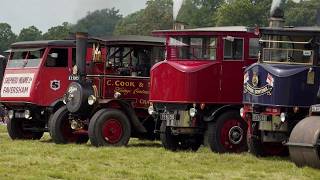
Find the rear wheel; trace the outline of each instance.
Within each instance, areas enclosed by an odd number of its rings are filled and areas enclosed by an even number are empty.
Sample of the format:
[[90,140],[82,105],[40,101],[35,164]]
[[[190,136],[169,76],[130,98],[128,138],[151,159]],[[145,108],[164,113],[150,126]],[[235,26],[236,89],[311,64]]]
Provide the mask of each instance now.
[[79,133],[72,129],[71,126],[69,119],[68,112],[66,106],[63,106],[57,110],[53,115],[49,121],[50,125],[49,126],[49,131],[52,138],[54,142],[58,144],[75,143],[81,144],[82,143],[87,143],[88,139],[89,139],[87,134]]
[[210,122],[208,125],[208,143],[210,147],[213,152],[224,153],[228,152],[235,153],[239,153],[247,150],[246,136],[247,126],[246,122],[242,119],[237,111],[229,111],[225,113],[224,113],[218,117],[218,119],[214,122]]
[[164,148],[168,150],[175,151],[179,150],[186,151],[190,150],[193,151],[197,151],[201,145],[202,143],[202,136],[198,135],[191,136],[185,135],[174,135],[169,127],[166,126],[166,121],[162,121],[160,129],[161,133],[160,135],[160,139]]
[[23,139],[28,140],[26,139],[33,140],[39,140],[43,136],[44,132],[34,132],[26,130],[23,129],[23,124],[24,119],[20,119],[14,118],[15,119],[10,119],[7,123],[7,129],[8,133],[11,138],[11,139],[16,140],[14,139],[20,140],[18,139]]
[[91,119],[89,125],[89,137],[92,145],[99,147],[100,146],[124,146],[128,144],[131,134],[131,125],[128,118],[127,117],[124,113],[119,110],[115,109],[102,109],[97,112],[94,115]]

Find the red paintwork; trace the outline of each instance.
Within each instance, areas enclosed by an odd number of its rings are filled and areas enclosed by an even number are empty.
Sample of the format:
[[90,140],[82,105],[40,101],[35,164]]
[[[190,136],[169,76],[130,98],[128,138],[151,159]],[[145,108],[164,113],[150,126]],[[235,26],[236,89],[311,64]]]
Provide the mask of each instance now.
[[[150,86],[148,77],[144,77],[124,76],[116,76],[111,74],[113,73],[105,73],[108,75],[101,80],[102,82],[101,86],[103,87],[102,94],[102,98],[105,99],[114,99],[114,94],[117,92],[121,93],[120,99],[124,99],[131,102],[132,106],[136,108],[144,108],[144,109],[148,108],[149,104],[148,97],[149,99],[149,88]],[[99,87],[99,78],[91,78],[94,80],[94,84],[98,87]]]
[[[44,57],[41,61],[39,66],[34,68],[6,68],[4,76],[12,74],[25,74],[34,73],[34,76],[29,97],[0,97],[0,101],[5,104],[9,106],[17,104],[26,103],[34,104],[34,105],[46,107],[50,106],[52,103],[61,98],[64,94],[70,82],[68,78],[72,70],[72,48],[76,47],[43,47],[46,48],[43,57]],[[68,59],[65,61],[68,61],[68,67],[45,67],[46,58],[51,48],[68,48]],[[60,81],[60,87],[57,91],[50,88],[50,83],[54,80]],[[90,50],[88,54],[92,52],[90,52]]]
[[103,124],[102,129],[103,135],[105,139],[108,143],[113,144],[117,143],[122,138],[123,134],[123,128],[121,123],[116,119],[109,119]]
[[[259,38],[252,32],[245,32],[221,31],[217,32],[213,31],[192,31],[184,30],[182,31],[158,31],[154,33],[154,35],[161,36],[165,36],[167,40],[166,44],[167,56],[167,60],[156,64],[151,70],[150,102],[167,103],[189,103],[224,104],[241,104],[242,100],[243,72],[245,67],[255,62],[257,59],[249,59],[249,38]],[[187,60],[179,59],[174,55],[175,49],[169,46],[170,37],[174,36],[195,37],[208,35],[217,37],[216,52],[216,60]],[[243,60],[223,60],[223,47],[224,41],[223,37],[231,36],[244,39],[243,56]]]
[[[159,102],[163,101],[168,102],[219,102],[220,98],[219,85],[219,81],[213,81],[209,83],[206,81],[212,77],[219,77],[220,63],[216,62],[208,61],[199,62],[193,61],[180,62],[174,61],[163,61],[154,66],[151,72],[152,81],[150,99],[154,102]],[[209,95],[205,94],[208,89],[212,90]],[[202,79],[205,81],[198,81]]]
[[114,93],[116,92],[120,92],[121,94],[120,98],[123,99],[130,100],[134,108],[147,108],[149,104],[148,98],[149,96],[149,78],[141,78],[129,76],[122,76],[124,77],[116,76],[107,76],[104,80],[104,92],[104,98],[109,99],[113,99],[114,97]]

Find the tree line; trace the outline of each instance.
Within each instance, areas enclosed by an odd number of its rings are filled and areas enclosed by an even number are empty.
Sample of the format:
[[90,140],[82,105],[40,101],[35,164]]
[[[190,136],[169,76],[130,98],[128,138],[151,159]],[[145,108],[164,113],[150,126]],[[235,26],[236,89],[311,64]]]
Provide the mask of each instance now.
[[[81,31],[88,32],[90,35],[102,37],[112,35],[119,35],[123,34],[132,35],[150,35],[153,30],[166,29],[171,29],[173,25],[172,14],[173,0],[147,0],[146,7],[125,17],[115,8],[98,10],[89,13],[75,24],[65,22],[60,25],[51,28],[45,33],[41,32],[37,27],[33,26],[23,28],[18,35],[12,33],[11,26],[7,23],[0,23],[0,55],[5,50],[9,48],[10,44],[17,41],[26,41],[56,39],[66,39],[72,32]],[[272,0],[185,0],[183,5],[177,17],[177,21],[186,23],[189,28],[216,26],[233,26],[237,25],[250,26],[267,26]],[[320,0],[301,0],[300,3],[296,3],[291,0],[286,0],[284,7],[286,25],[295,26],[311,26],[316,25],[316,18],[317,8],[320,8]]]

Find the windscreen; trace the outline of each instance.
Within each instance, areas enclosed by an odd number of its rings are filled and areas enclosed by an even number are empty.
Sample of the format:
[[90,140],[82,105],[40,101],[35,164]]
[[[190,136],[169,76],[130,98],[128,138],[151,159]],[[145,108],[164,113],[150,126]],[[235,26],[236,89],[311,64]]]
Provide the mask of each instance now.
[[179,36],[175,36],[177,37],[172,37],[170,38],[168,51],[167,53],[168,59],[190,60],[216,60],[216,39],[215,37],[205,36],[189,37]]
[[120,75],[127,76],[131,76],[129,75],[148,77],[149,75],[150,70],[151,66],[159,60],[163,50],[160,49],[155,47],[149,46],[124,46],[120,47],[109,47],[108,49],[107,62],[107,67],[112,67],[120,73]]
[[262,58],[263,62],[267,63],[271,63],[294,64],[313,64],[314,50],[310,43],[313,37],[307,36],[290,36],[268,35],[264,35],[260,41],[263,46]]
[[7,65],[8,68],[23,68],[38,67],[40,63],[43,56],[44,52],[45,49],[15,49],[11,51],[11,53],[10,58]]

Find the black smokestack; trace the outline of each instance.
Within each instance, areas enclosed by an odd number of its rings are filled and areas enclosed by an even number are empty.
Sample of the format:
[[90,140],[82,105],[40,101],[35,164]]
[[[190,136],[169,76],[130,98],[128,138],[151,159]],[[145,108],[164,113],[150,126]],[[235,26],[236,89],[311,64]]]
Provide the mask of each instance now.
[[78,74],[82,77],[86,75],[86,52],[87,48],[88,34],[83,32],[77,32],[76,35],[76,63],[78,70]]

